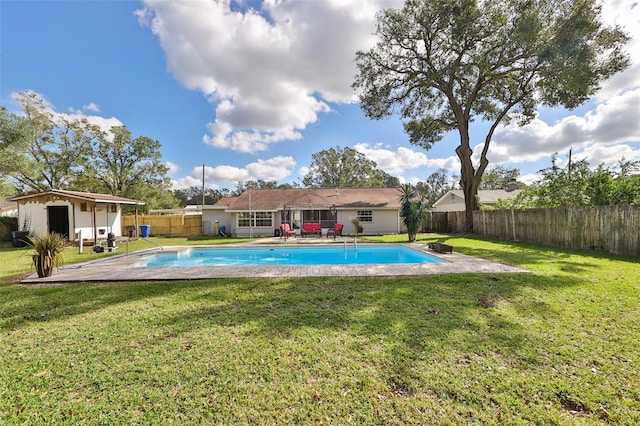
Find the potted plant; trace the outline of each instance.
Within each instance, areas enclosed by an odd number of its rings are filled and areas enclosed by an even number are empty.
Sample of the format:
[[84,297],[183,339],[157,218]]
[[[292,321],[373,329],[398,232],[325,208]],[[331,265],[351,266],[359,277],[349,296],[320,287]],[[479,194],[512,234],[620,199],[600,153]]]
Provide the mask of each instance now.
[[351,222],[354,226],[356,230],[356,236],[364,231],[362,224],[358,217],[352,217],[351,220]]
[[67,244],[67,242],[63,235],[56,233],[48,233],[38,237],[29,237],[29,240],[33,247],[34,253],[32,257],[34,266],[39,278],[52,276],[53,267],[59,267],[63,259],[62,254]]

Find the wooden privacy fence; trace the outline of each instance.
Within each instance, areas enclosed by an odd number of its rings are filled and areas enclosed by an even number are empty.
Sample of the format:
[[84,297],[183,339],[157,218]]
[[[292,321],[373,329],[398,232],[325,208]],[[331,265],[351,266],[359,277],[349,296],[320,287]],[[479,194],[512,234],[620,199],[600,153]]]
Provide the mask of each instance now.
[[[521,241],[568,248],[599,250],[617,254],[640,255],[640,205],[616,205],[612,206],[581,207],[523,210],[480,210],[474,212],[474,234],[514,241]],[[431,212],[425,223],[427,232],[442,232],[459,233],[464,232],[464,212]]]
[[[138,215],[138,225],[150,225],[150,236],[189,236],[202,234],[202,215]],[[122,235],[128,235],[127,226],[135,226],[135,216],[123,216],[121,221]]]

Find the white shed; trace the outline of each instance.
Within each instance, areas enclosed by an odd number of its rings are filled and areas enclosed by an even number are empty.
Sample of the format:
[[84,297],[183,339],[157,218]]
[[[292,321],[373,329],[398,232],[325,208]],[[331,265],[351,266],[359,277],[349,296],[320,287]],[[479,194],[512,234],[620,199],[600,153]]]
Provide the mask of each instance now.
[[123,205],[134,206],[137,220],[138,206],[146,204],[143,202],[113,195],[61,190],[51,190],[46,192],[14,197],[10,199],[18,203],[18,225],[21,230],[29,231],[32,235],[37,236],[52,232],[60,233],[75,242],[81,239],[96,241],[100,238],[107,238],[108,233],[113,233],[116,237],[121,235],[121,214]]

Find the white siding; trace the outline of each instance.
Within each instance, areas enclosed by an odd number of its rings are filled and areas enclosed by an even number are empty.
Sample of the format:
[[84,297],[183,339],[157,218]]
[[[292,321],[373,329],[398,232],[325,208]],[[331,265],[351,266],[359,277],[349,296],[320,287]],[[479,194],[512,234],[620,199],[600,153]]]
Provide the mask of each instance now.
[[[80,202],[56,201],[44,203],[40,203],[28,202],[19,206],[19,220],[18,225],[21,230],[26,216],[29,223],[30,221],[29,230],[33,236],[39,236],[49,232],[48,215],[47,208],[51,206],[65,206],[68,208],[69,220],[69,240],[76,241],[78,232],[82,232],[82,239],[94,239],[94,228],[92,207],[92,203],[87,202],[89,211],[81,211]],[[108,233],[111,232],[116,236],[121,236],[121,210],[120,205],[116,205],[116,212],[110,212],[111,204],[98,204],[96,214],[96,226],[99,232],[103,230],[103,234],[98,233],[98,238],[106,238]]]
[[465,203],[464,198],[459,197],[458,195],[450,192],[444,195],[442,199],[438,200],[438,205],[433,207],[432,211],[446,212],[449,211],[465,211]]
[[224,226],[226,231],[227,235],[231,235],[232,229],[232,223],[235,223],[235,217],[230,213],[225,212],[224,209],[207,209],[205,205],[205,208],[202,213],[203,215],[203,221],[204,231],[205,235],[214,235],[215,227],[215,222],[218,221],[219,226]]
[[406,231],[402,223],[397,209],[371,209],[363,208],[355,210],[338,210],[337,215],[337,219],[338,223],[342,223],[344,226],[343,234],[355,234],[355,228],[351,222],[351,218],[357,216],[357,210],[372,210],[373,216],[373,222],[362,222],[364,230],[364,234],[370,235],[385,234],[398,234]]

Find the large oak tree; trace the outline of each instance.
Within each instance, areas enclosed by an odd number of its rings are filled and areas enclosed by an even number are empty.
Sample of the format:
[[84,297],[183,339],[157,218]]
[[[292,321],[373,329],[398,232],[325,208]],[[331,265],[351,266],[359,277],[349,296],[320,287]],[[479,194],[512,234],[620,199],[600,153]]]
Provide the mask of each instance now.
[[16,98],[22,110],[22,115],[9,113],[3,106],[1,113],[0,130],[0,171],[12,180],[21,191],[39,191],[68,188],[86,165],[92,153],[93,127],[85,120],[70,120],[52,113],[45,101],[35,92],[25,91],[17,94]]
[[113,127],[108,131],[104,131],[84,118],[55,113],[48,104],[39,94],[25,90],[15,95],[21,109],[20,113],[9,113],[5,107],[0,107],[0,185],[0,192],[6,184],[14,185],[21,192],[34,192],[52,189],[67,189],[105,193],[144,200],[146,208],[163,208],[177,206],[178,202],[170,190],[170,181],[167,175],[168,168],[161,162],[160,142],[144,136],[134,138],[126,127]]
[[376,187],[395,187],[399,184],[398,179],[377,168],[376,162],[367,158],[364,154],[350,147],[335,147],[312,154],[312,161],[309,172],[303,177],[303,185],[308,187],[325,188],[353,188]]
[[[407,0],[402,10],[388,9],[378,14],[377,43],[371,50],[357,53],[356,60],[358,71],[353,84],[359,95],[362,109],[368,117],[379,119],[397,112],[405,121],[404,127],[413,144],[429,149],[449,131],[458,130],[460,143],[455,150],[461,163],[461,185],[465,195],[466,212],[465,227],[467,231],[473,231],[473,210],[478,208],[475,199],[482,175],[489,163],[487,154],[496,126],[515,120],[521,126],[531,121],[538,106],[575,108],[593,96],[602,81],[628,66],[628,55],[622,50],[629,38],[617,27],[607,27],[601,21],[600,6],[592,0]],[[471,141],[468,125],[476,118],[489,122],[489,129],[483,140]],[[472,160],[472,145],[483,143],[483,147],[477,165]]]

